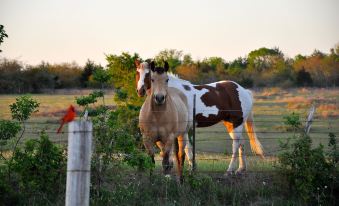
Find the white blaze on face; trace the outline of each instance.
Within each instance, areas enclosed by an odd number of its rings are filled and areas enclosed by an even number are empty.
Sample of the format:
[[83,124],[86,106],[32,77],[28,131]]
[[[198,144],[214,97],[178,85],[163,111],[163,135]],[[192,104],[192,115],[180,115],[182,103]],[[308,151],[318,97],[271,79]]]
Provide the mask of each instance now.
[[137,68],[137,72],[139,72],[139,80],[137,84],[137,90],[139,91],[144,84],[144,82],[146,74],[150,72],[150,70],[149,70],[147,62],[143,62],[145,63],[141,63],[139,68]]

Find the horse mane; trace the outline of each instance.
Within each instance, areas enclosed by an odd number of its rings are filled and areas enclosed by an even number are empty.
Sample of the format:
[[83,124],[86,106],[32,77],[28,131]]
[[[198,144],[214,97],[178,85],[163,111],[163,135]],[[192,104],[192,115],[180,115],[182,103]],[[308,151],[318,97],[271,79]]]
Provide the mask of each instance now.
[[192,84],[192,83],[186,80],[180,79],[178,75],[171,72],[166,73],[169,75],[167,76],[169,76],[176,80],[182,82],[180,83],[188,84]]

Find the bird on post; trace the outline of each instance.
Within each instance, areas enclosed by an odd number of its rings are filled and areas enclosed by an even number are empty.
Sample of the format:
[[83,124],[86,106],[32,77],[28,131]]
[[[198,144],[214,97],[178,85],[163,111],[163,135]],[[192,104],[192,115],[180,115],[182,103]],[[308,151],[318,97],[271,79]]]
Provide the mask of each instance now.
[[60,133],[62,129],[64,124],[67,123],[72,122],[75,118],[76,114],[75,109],[72,105],[70,105],[67,111],[67,112],[61,120],[61,124],[57,131],[57,133]]

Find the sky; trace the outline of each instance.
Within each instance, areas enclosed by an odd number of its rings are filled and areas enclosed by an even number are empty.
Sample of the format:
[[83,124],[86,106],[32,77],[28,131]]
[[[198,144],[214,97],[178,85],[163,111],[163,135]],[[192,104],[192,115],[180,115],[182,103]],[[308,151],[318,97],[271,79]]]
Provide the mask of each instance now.
[[43,61],[51,63],[74,62],[83,65],[89,59],[106,66],[105,54],[121,54],[121,52],[137,53],[144,59],[153,57],[160,51],[166,49],[177,49],[189,54],[196,60],[214,56],[218,56],[230,61],[240,56],[245,57],[250,51],[263,47],[279,47],[287,57],[293,57],[298,54],[310,55],[315,49],[328,53],[330,49],[339,43],[339,0],[166,0],[95,0],[0,0],[0,24],[5,25],[5,31],[9,36],[0,47],[0,58],[16,59],[26,64],[38,64]]

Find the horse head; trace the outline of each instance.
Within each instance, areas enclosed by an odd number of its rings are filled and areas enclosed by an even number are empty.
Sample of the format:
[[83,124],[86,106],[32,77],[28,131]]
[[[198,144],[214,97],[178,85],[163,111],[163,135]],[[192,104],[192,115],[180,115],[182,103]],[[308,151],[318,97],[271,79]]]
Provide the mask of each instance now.
[[169,79],[167,73],[169,66],[167,62],[165,60],[164,67],[155,67],[155,63],[152,61],[150,65],[151,73],[151,83],[152,81],[151,94],[153,99],[157,105],[161,105],[165,103],[166,101],[167,94],[168,88],[168,83]]
[[148,91],[151,87],[150,77],[150,73],[149,64],[146,62],[141,63],[139,60],[135,60],[136,72],[136,90],[139,97],[141,97],[145,96],[147,89]]

